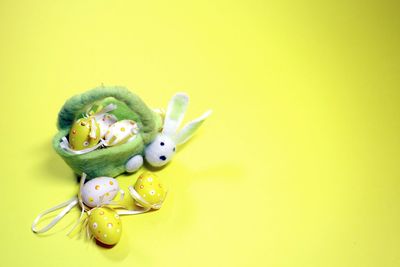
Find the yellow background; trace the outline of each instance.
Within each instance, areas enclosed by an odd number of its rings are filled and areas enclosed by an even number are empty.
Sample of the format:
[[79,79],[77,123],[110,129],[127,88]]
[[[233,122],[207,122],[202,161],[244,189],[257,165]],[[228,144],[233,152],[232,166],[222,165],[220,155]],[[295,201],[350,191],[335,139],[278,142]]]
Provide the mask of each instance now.
[[[399,5],[394,1],[254,1],[104,1],[10,1],[0,1],[0,39],[1,189],[0,256],[2,266],[113,266],[226,266],[400,266],[400,181],[400,152]],[[78,211],[72,212],[48,234],[38,236],[31,232],[30,225],[38,213],[73,196],[78,187],[73,173],[51,147],[57,113],[67,98],[103,83],[107,85],[123,85],[140,95],[151,107],[165,107],[174,92],[185,91],[192,97],[185,122],[194,118],[210,107],[215,111],[193,140],[180,150],[171,164],[158,174],[170,189],[165,205],[157,212],[123,218],[123,234],[120,243],[110,250],[79,239],[70,239],[64,235],[77,217]],[[124,187],[134,182],[137,175],[118,177]]]

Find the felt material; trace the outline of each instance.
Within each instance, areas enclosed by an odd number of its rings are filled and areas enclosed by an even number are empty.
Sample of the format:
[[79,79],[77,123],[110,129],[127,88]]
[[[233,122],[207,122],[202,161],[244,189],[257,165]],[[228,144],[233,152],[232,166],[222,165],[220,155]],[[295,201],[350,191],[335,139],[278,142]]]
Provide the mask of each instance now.
[[164,134],[169,135],[173,135],[177,130],[183,119],[188,105],[189,99],[188,95],[187,95],[183,93],[177,93],[177,94],[173,96],[169,103],[164,123],[163,132]]
[[152,143],[145,148],[145,159],[151,166],[156,167],[160,167],[166,165],[172,159],[176,152],[176,145],[175,141],[171,137],[164,134],[158,134]]
[[[144,146],[151,142],[161,128],[161,117],[146,106],[146,104],[136,95],[122,87],[100,87],[88,91],[82,94],[74,96],[67,101],[59,112],[57,124],[59,131],[53,139],[53,148],[71,168],[76,174],[80,175],[84,172],[88,175],[88,179],[94,178],[100,176],[105,176],[114,177],[126,171],[125,165],[130,158],[137,155],[143,155]],[[125,119],[132,119],[136,121],[140,127],[140,131],[137,137],[133,141],[120,145],[97,150],[84,154],[73,154],[64,150],[60,146],[61,137],[67,136],[75,119],[81,117],[95,102],[103,104],[115,103],[118,107],[110,113],[116,116],[118,120]]]
[[145,159],[152,167],[160,167],[166,165],[172,158],[176,152],[176,146],[182,144],[191,138],[194,133],[201,125],[204,121],[213,112],[208,111],[198,118],[185,125],[181,131],[177,132],[185,114],[189,101],[189,97],[183,93],[177,93],[172,98],[169,103],[164,122],[162,133],[159,133],[155,138],[145,149]]
[[134,172],[138,170],[143,164],[143,156],[141,155],[137,155],[133,157],[126,163],[126,171],[129,172]]
[[212,111],[210,110],[206,112],[203,115],[196,119],[188,123],[178,132],[174,138],[177,144],[179,145],[184,143],[190,139],[199,127],[200,127],[207,117],[211,115]]

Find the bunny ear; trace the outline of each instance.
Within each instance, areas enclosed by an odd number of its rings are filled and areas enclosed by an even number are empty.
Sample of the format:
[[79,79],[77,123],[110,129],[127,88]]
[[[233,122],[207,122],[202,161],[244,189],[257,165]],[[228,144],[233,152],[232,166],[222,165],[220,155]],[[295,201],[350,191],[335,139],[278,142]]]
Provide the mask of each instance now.
[[190,139],[194,133],[201,125],[207,117],[211,115],[212,111],[210,110],[206,112],[203,115],[196,119],[190,122],[184,126],[182,130],[178,133],[175,139],[175,140],[178,145],[184,143]]
[[183,119],[188,105],[189,99],[188,95],[187,95],[183,93],[178,93],[173,96],[173,97],[169,103],[165,119],[162,133],[170,136],[174,135],[179,126]]

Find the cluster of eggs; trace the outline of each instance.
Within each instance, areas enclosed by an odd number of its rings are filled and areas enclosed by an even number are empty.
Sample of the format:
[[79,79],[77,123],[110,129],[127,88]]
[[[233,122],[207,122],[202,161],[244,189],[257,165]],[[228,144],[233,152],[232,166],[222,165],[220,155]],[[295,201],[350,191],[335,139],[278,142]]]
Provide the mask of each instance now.
[[[91,233],[97,241],[106,245],[116,245],[120,239],[122,228],[120,217],[117,212],[110,205],[120,190],[118,182],[116,179],[109,177],[97,177],[85,183],[81,188],[80,193],[83,203],[91,209],[88,212],[88,227]],[[130,192],[137,205],[150,209],[159,209],[166,196],[166,190],[160,182],[158,177],[154,174],[150,172],[144,172],[137,180],[134,186],[129,187]]]
[[137,135],[139,131],[139,128],[136,122],[132,120],[122,120],[118,121],[114,115],[106,113],[92,113],[90,116],[78,119],[73,124],[69,133],[69,140],[70,148],[74,150],[81,150],[90,148],[96,146],[102,139],[105,146],[113,146],[123,144],[133,140]]

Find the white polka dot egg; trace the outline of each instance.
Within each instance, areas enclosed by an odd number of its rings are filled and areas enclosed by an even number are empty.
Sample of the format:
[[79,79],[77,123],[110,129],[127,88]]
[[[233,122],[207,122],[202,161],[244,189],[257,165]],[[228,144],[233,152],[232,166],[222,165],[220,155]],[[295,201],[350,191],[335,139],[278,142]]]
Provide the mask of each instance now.
[[137,135],[139,131],[139,130],[138,126],[136,122],[131,120],[121,120],[111,125],[108,129],[106,133],[104,139],[106,147],[107,146],[113,146],[125,143],[133,140]]
[[89,229],[95,239],[104,244],[109,245],[113,245],[117,244],[121,236],[122,226],[120,218],[116,211],[111,208],[105,207],[98,207],[100,208],[95,208],[90,211],[89,220]]
[[89,181],[84,184],[81,190],[81,194],[83,202],[89,207],[96,207],[101,205],[108,204],[112,201],[117,194],[119,190],[119,185],[116,179],[109,177],[98,177]]
[[105,135],[110,126],[117,122],[117,118],[114,115],[110,114],[103,114],[95,116],[96,122],[98,123],[100,130],[100,137],[103,138],[104,138]]

